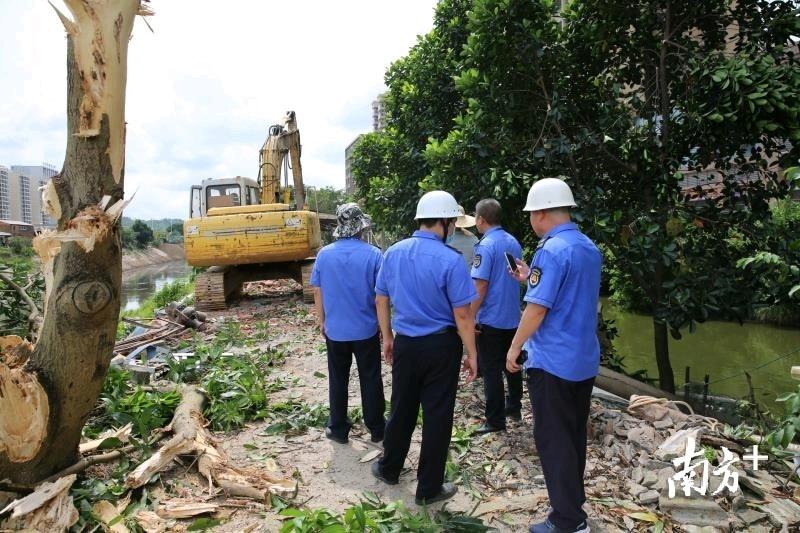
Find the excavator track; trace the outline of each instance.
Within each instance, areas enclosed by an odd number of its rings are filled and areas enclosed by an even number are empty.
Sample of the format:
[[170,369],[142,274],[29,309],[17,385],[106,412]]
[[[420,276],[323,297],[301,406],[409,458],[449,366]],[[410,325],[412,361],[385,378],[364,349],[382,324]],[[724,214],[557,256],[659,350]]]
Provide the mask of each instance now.
[[240,290],[245,279],[244,273],[240,267],[216,266],[210,268],[205,272],[197,276],[195,280],[195,309],[206,311],[224,310],[227,306],[227,299],[233,294]]
[[304,263],[301,267],[301,272],[303,299],[304,303],[313,304],[315,300],[314,297],[314,287],[311,285],[310,280],[314,265],[314,260]]

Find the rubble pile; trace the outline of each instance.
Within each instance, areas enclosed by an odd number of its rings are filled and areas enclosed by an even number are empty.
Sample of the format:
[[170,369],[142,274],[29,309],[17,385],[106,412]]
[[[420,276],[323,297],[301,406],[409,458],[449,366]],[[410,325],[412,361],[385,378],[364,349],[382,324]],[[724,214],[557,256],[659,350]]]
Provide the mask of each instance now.
[[[628,407],[599,400],[593,401],[589,430],[591,438],[587,463],[587,495],[591,504],[593,497],[606,504],[605,498],[613,498],[618,506],[630,510],[642,507],[661,515],[669,515],[668,521],[686,530],[721,531],[735,530],[760,531],[782,530],[800,525],[800,506],[796,501],[800,493],[799,484],[788,480],[793,471],[778,461],[768,463],[764,457],[757,466],[752,462],[753,442],[736,439],[724,433],[724,427],[715,420],[696,415],[688,415],[663,399],[644,398],[633,396]],[[684,459],[692,439],[696,445],[688,470]],[[629,531],[636,522],[619,512]],[[689,496],[685,492],[684,484],[689,485]]]

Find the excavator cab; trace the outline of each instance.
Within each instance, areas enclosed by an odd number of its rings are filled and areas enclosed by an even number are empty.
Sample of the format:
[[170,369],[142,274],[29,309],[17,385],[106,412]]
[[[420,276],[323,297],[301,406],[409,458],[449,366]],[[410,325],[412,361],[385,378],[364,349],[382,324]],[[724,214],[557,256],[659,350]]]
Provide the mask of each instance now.
[[253,179],[241,177],[234,178],[205,179],[200,186],[196,185],[191,187],[190,212],[191,218],[195,218],[207,216],[210,209],[225,207],[239,207],[247,205],[261,205],[261,196],[259,184]]

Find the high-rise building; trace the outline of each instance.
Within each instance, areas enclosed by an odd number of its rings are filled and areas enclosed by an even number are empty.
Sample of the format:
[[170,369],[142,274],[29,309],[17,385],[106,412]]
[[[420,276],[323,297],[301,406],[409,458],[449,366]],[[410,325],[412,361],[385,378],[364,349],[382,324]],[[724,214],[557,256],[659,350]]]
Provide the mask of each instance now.
[[10,207],[9,170],[8,167],[0,166],[0,220],[6,220],[11,218]]
[[361,139],[362,135],[358,135],[345,149],[345,160],[346,182],[345,191],[347,195],[354,195],[356,191],[356,186],[352,172],[352,161],[354,149],[360,139]]
[[386,128],[387,122],[385,103],[385,99],[386,93],[382,93],[376,97],[376,98],[372,103],[373,125],[373,131],[377,132]]
[[[46,215],[42,210],[41,195],[39,189],[47,184],[58,172],[54,165],[46,164],[35,166],[12,165],[10,169],[0,166],[0,219],[13,220],[24,222],[40,228],[55,228],[56,222]],[[8,207],[4,210],[3,205]]]

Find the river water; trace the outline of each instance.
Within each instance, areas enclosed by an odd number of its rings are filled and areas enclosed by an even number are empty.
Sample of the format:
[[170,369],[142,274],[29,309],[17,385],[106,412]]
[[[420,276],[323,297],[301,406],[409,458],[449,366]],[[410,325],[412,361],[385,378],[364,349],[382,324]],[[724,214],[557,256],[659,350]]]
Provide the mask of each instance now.
[[128,311],[138,308],[141,302],[150,297],[168,283],[176,280],[188,278],[191,273],[191,267],[183,261],[176,261],[152,266],[139,268],[123,272],[121,306],[121,310]]
[[[730,396],[738,399],[746,397],[748,392],[744,370],[751,374],[756,400],[782,415],[782,407],[773,403],[776,396],[796,389],[798,382],[790,377],[790,366],[800,365],[800,329],[785,328],[764,324],[709,321],[698,326],[694,334],[682,329],[682,340],[669,339],[670,357],[678,388],[684,381],[685,367],[689,365],[692,382],[702,382],[705,374],[710,374],[710,393]],[[647,369],[649,377],[657,377],[657,367],[653,353],[653,331],[651,317],[620,311],[604,299],[604,318],[613,319],[620,335],[613,341],[617,351],[625,357],[625,364],[628,371]],[[774,359],[793,352],[797,352],[778,360]]]

